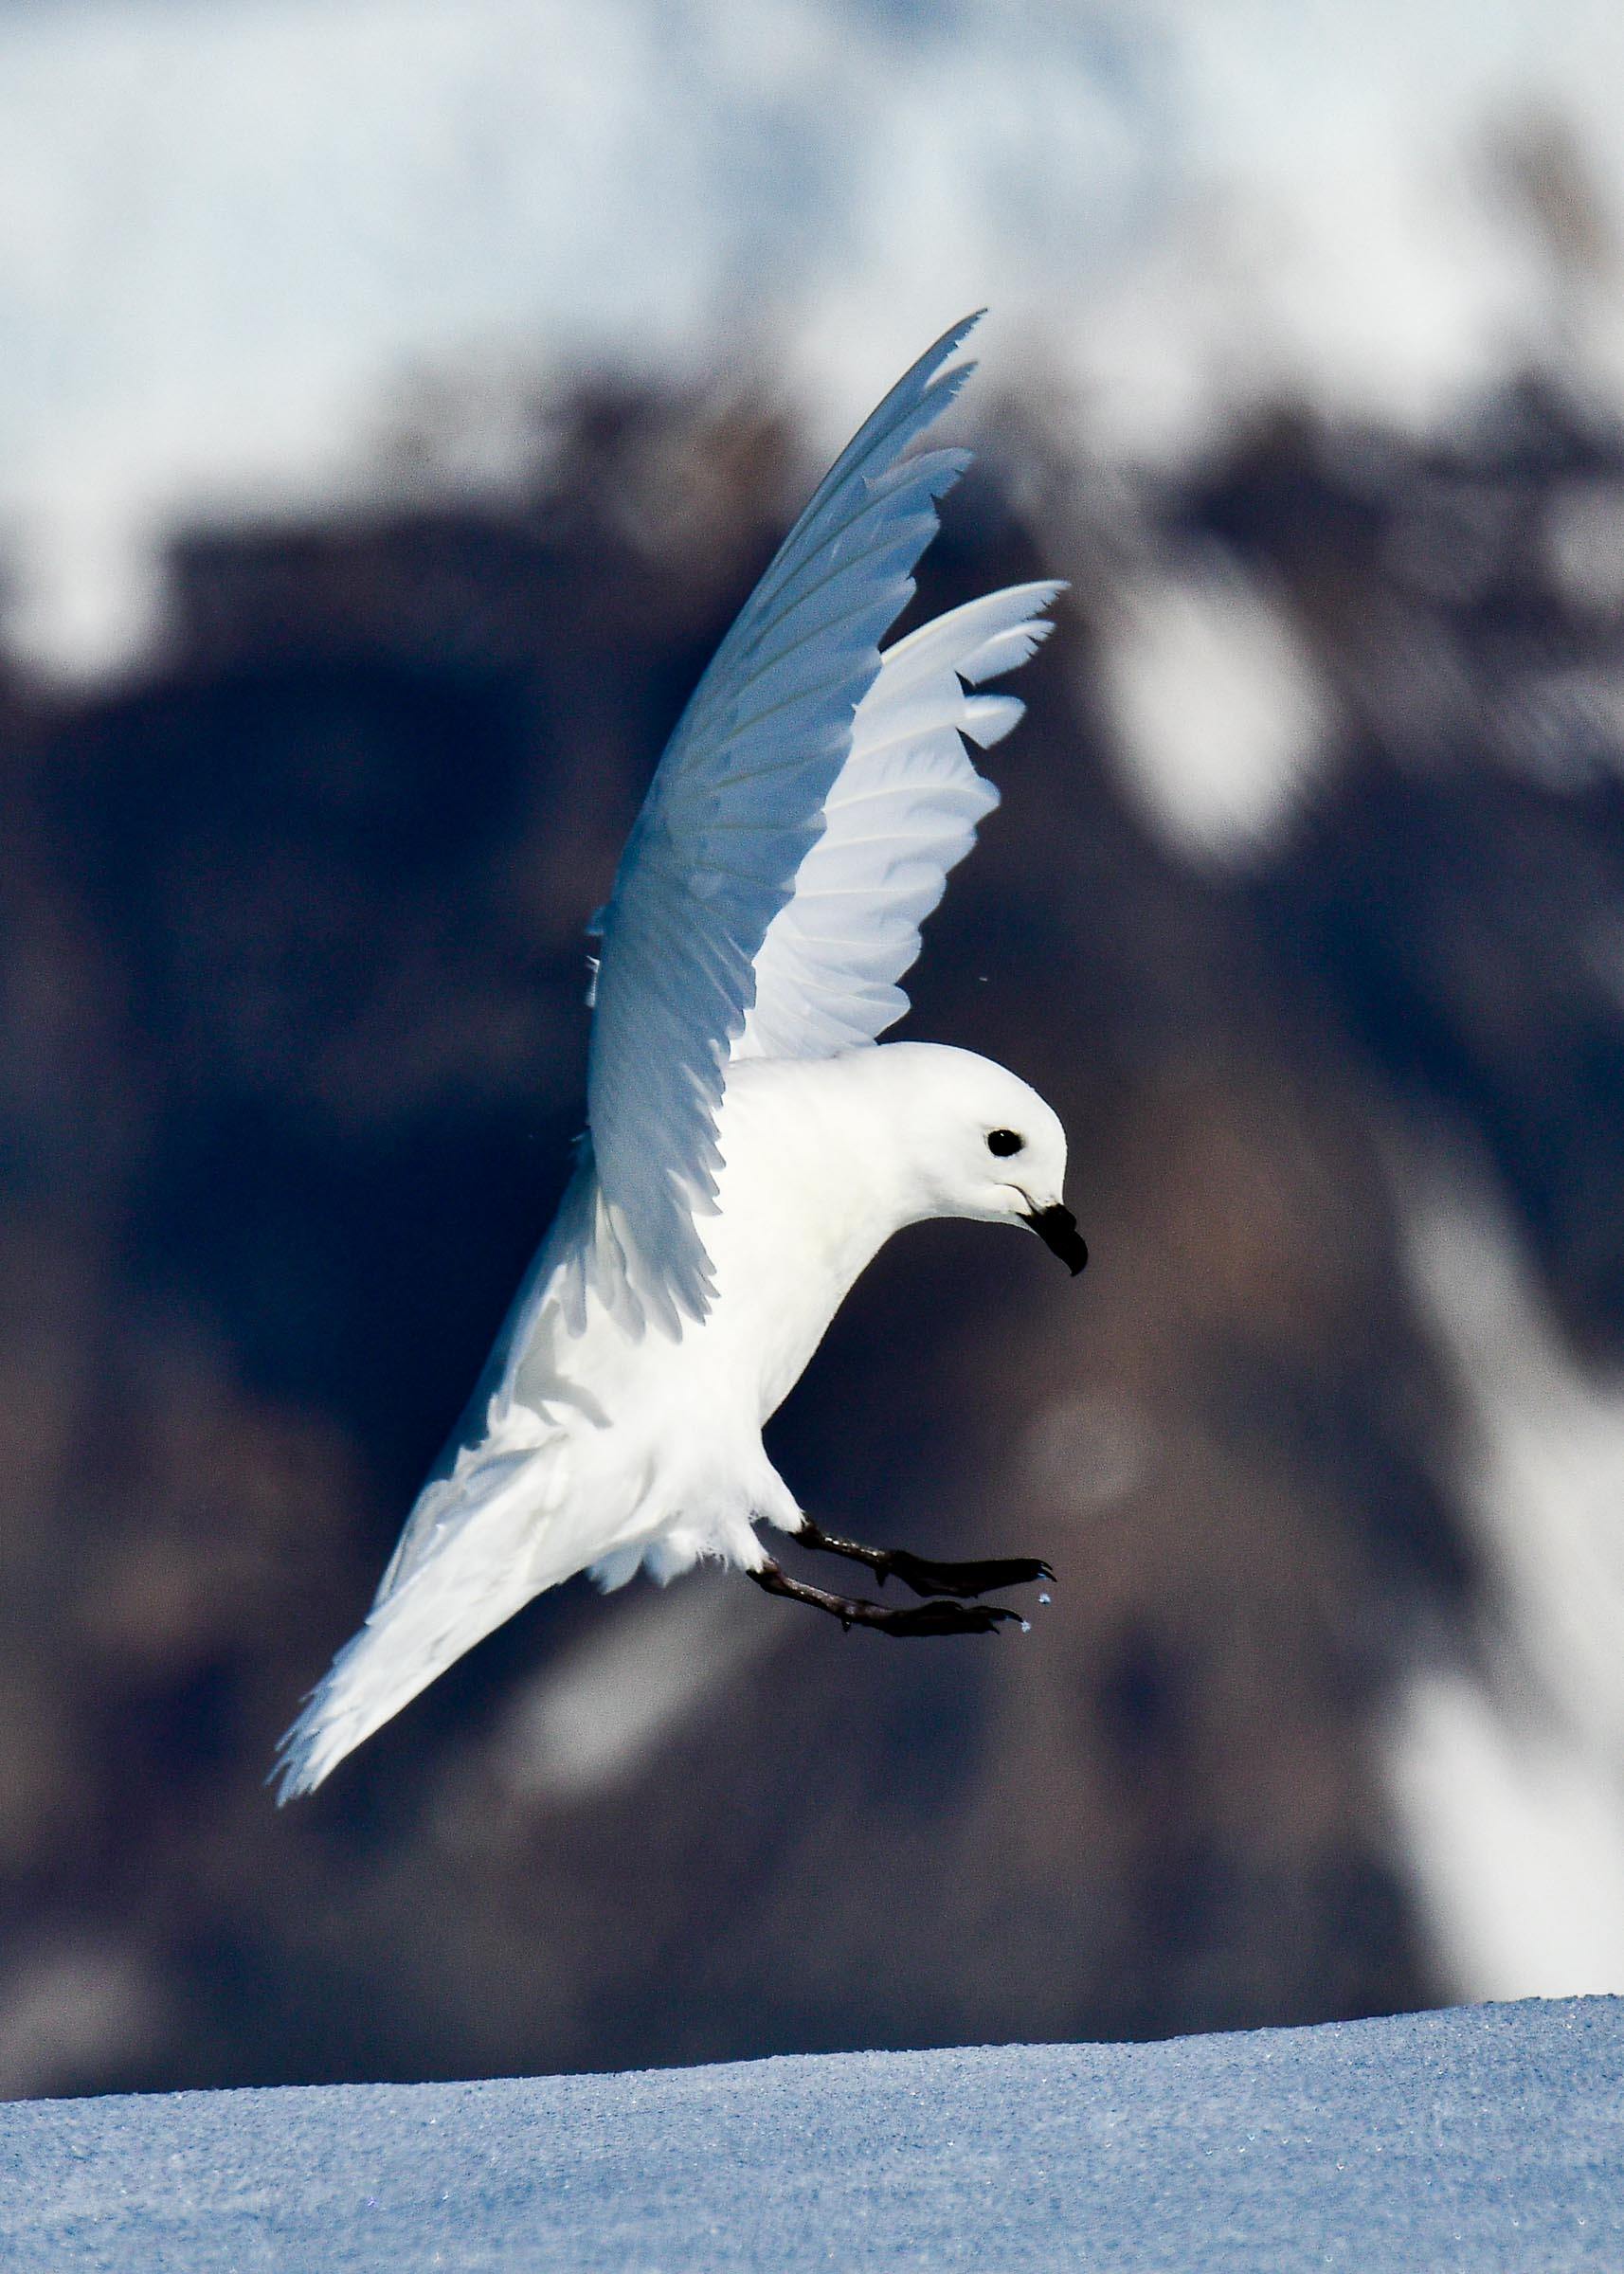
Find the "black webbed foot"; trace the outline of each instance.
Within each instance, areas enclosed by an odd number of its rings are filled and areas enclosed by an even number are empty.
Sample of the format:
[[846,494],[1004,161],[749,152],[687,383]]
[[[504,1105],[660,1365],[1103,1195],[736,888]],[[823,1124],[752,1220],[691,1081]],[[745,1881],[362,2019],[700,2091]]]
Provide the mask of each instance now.
[[900,1638],[997,1632],[1002,1622],[1020,1617],[1018,1613],[1006,1608],[947,1601],[932,1601],[911,1606],[892,1608],[864,1599],[840,1597],[791,1578],[770,1560],[748,1576],[767,1593],[807,1604],[839,1618],[845,1629],[861,1623]]
[[1007,1558],[960,1561],[936,1561],[902,1549],[878,1549],[828,1533],[808,1517],[794,1537],[806,1546],[859,1561],[875,1572],[881,1584],[893,1576],[921,1597],[968,1598],[1004,1587],[1054,1579],[1055,1574],[1046,1561],[1030,1558]]
[[881,1631],[899,1637],[966,1633],[996,1633],[1002,1622],[1020,1619],[1020,1614],[1009,1608],[944,1600],[935,1600],[892,1611],[882,1610],[881,1617],[872,1622]]
[[1010,1558],[963,1561],[934,1561],[903,1550],[878,1551],[884,1559],[874,1565],[881,1583],[893,1575],[917,1595],[924,1597],[949,1597],[964,1599],[1003,1588],[1056,1578],[1052,1568],[1040,1559]]

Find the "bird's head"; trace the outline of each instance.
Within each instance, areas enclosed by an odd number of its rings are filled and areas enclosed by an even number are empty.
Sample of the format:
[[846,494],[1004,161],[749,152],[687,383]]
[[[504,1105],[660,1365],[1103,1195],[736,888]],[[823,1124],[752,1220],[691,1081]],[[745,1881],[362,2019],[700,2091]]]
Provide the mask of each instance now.
[[892,1044],[875,1056],[890,1061],[906,1105],[908,1164],[917,1188],[919,1217],[960,1217],[981,1221],[1019,1223],[1034,1231],[1074,1275],[1084,1268],[1087,1247],[1063,1197],[1068,1144],[1058,1116],[1038,1093],[1015,1074],[976,1054],[936,1045]]

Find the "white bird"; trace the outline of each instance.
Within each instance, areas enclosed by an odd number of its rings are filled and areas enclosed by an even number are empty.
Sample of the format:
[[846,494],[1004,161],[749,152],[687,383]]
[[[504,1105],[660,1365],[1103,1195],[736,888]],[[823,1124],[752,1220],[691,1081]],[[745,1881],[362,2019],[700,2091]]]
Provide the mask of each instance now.
[[[897,982],[918,956],[919,929],[999,795],[973,768],[963,737],[985,749],[1011,731],[1024,708],[1010,696],[968,692],[1025,662],[1050,627],[1039,615],[1063,587],[1034,583],[984,595],[879,648],[914,589],[912,568],[937,528],[936,504],[969,462],[962,449],[908,452],[974,368],[946,368],[978,317],[948,331],[891,390],[820,486],[715,654],[666,748],[595,927],[602,937],[588,1062],[588,1123],[574,1175],[476,1393],[469,1426],[414,1506],[369,1615],[280,1743],[280,1799],[306,1792],[446,1668],[536,1595],[585,1570],[608,1590],[643,1568],[662,1584],[706,1557],[739,1567],[766,1590],[902,1637],[992,1631],[1016,1613],[973,1598],[1051,1574],[1031,1558],[947,1564],[835,1538],[807,1518],[765,1454],[761,1430],[805,1367],[846,1292],[884,1242],[906,1224],[939,1216],[1031,1226],[1075,1272],[1087,1252],[1062,1199],[1066,1139],[1054,1110],[1014,1074],[961,1049],[875,1040],[908,1007]],[[904,1609],[831,1594],[785,1574],[756,1536],[760,1521],[901,1580],[924,1600]]]

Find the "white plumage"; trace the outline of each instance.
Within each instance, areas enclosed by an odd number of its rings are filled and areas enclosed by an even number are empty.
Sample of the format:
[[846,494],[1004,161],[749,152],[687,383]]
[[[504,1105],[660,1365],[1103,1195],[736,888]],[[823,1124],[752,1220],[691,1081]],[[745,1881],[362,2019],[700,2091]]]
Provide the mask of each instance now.
[[[761,1519],[794,1532],[806,1521],[763,1451],[760,1429],[802,1371],[853,1280],[893,1230],[928,1215],[1034,1222],[1070,1258],[1075,1227],[1060,1203],[1066,1142],[1052,1110],[1012,1074],[962,1051],[874,1041],[908,1006],[897,982],[918,955],[919,929],[999,795],[970,764],[964,739],[990,748],[1022,713],[1013,697],[969,692],[1025,661],[1050,627],[1039,615],[1061,587],[1038,583],[990,594],[932,621],[881,653],[964,452],[904,452],[958,390],[970,367],[944,370],[975,318],[946,334],[894,388],[829,473],[716,653],[661,759],[604,911],[588,1075],[588,1132],[572,1182],[491,1360],[467,1436],[418,1499],[370,1614],[282,1742],[281,1797],[307,1791],[450,1663],[539,1592],[585,1569],[611,1587],[642,1566],[662,1581],[708,1555],[784,1584],[752,1528]],[[896,1633],[958,1631],[1005,1615],[933,1613],[883,1620]],[[982,1592],[911,1582],[921,1594]]]

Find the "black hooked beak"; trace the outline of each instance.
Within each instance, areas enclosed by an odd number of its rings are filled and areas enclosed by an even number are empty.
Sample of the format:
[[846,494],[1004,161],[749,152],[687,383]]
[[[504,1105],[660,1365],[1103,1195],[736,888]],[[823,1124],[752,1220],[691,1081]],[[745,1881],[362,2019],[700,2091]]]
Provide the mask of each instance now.
[[1023,1219],[1074,1276],[1081,1272],[1088,1261],[1088,1249],[1072,1212],[1060,1203],[1055,1203],[1045,1208],[1028,1213]]

